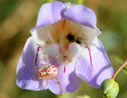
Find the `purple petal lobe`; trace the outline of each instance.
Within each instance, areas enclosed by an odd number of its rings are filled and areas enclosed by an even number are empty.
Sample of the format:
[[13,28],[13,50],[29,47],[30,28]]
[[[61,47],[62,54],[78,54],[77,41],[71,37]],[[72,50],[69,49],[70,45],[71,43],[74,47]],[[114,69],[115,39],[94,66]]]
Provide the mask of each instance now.
[[54,23],[57,22],[62,19],[61,12],[65,7],[63,3],[62,5],[62,3],[58,1],[56,1],[52,2],[43,4],[41,8],[40,9],[38,16],[36,27],[31,30],[31,32],[39,27],[49,25]]
[[97,87],[98,88],[101,84],[103,81],[104,80],[112,77],[113,73],[113,69],[111,64],[105,51],[102,44],[99,40],[94,40],[96,41],[95,44],[94,48],[91,48],[91,54],[93,66],[93,71],[91,71],[91,67],[90,67],[91,65],[90,60],[86,59],[85,57],[81,56],[78,57],[78,61],[76,67],[76,72],[77,76],[78,76],[88,83],[89,84],[94,87]]
[[63,13],[65,15],[63,16],[73,21],[78,23],[92,28],[96,28],[96,17],[93,11],[90,9],[82,5],[74,5],[68,9]]
[[17,78],[16,82],[17,86],[21,87],[20,88],[32,90],[39,90],[44,88],[42,88],[43,86],[43,81],[38,79],[37,77],[37,73],[35,71],[34,73],[35,58],[35,53],[33,47],[33,42],[32,38],[29,38],[26,43],[21,56],[18,63],[17,70],[16,69]]
[[[58,64],[58,62],[54,60],[51,61],[55,64],[54,65],[60,66],[58,67],[59,69],[57,77],[61,85],[62,89],[62,93],[69,92],[73,92],[78,88],[81,83],[81,81],[79,77],[77,77],[74,70],[75,70],[75,66],[77,62],[77,60],[73,60],[70,64],[65,65],[66,66],[66,70],[64,74],[64,65]],[[52,92],[56,94],[60,94],[60,88],[57,82],[55,81],[57,80],[51,79],[53,80],[49,80],[49,84],[48,87]]]

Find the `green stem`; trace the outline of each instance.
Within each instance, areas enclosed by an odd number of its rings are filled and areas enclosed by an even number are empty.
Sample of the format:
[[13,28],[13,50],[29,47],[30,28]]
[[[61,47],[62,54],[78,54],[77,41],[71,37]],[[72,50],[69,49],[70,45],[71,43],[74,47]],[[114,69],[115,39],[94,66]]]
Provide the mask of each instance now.
[[55,0],[46,0],[49,2],[53,2]]
[[112,78],[113,79],[115,79],[118,74],[127,64],[127,60],[125,61],[124,61],[122,65],[120,65],[113,75]]
[[84,0],[77,0],[77,4],[84,4]]

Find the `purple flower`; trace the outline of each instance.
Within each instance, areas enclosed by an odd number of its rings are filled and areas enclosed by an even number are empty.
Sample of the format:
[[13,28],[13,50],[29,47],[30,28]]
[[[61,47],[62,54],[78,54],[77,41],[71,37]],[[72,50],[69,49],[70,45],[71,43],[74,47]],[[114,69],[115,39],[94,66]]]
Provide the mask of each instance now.
[[39,90],[48,89],[54,93],[57,94],[68,92],[74,92],[78,88],[80,84],[82,79],[87,83],[93,87],[99,88],[102,82],[106,79],[111,78],[113,73],[113,69],[107,55],[101,42],[97,37],[101,33],[96,26],[96,17],[93,11],[86,7],[82,5],[72,5],[68,3],[64,4],[58,1],[54,1],[54,2],[43,4],[40,9],[38,17],[36,26],[30,31],[32,35],[27,41],[25,45],[21,56],[18,63],[16,74],[17,74],[17,78],[16,82],[19,87],[24,89],[35,90],[35,91]]

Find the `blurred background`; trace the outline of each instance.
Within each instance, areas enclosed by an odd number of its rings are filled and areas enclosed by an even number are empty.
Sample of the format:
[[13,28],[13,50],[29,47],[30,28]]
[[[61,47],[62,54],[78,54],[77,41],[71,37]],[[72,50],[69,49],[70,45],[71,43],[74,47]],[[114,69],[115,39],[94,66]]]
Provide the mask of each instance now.
[[[53,94],[49,91],[48,90],[44,91],[33,91],[23,90],[17,87],[16,84],[16,67],[23,48],[26,40],[29,36],[31,36],[29,32],[31,28],[35,26],[36,22],[37,16],[39,9],[43,3],[48,2],[45,0],[0,0],[0,98],[29,98],[27,97],[34,98],[76,98],[76,96],[79,96],[88,95],[92,98],[102,98],[101,94],[99,89],[92,88],[82,81],[82,83],[80,87],[73,93],[69,94],[70,93],[63,94],[63,96],[58,96]],[[84,4],[88,7],[92,9],[96,13],[98,21],[98,26],[101,30],[103,33],[98,38],[102,41],[111,61],[115,70],[117,69],[120,64],[123,60],[127,59],[127,6],[127,0],[84,0]],[[117,98],[127,98],[127,83],[126,85],[127,77],[127,73],[123,70],[117,77],[116,79],[120,86],[120,90],[119,94]],[[77,1],[75,0],[62,0],[60,1],[76,3],[75,2]]]

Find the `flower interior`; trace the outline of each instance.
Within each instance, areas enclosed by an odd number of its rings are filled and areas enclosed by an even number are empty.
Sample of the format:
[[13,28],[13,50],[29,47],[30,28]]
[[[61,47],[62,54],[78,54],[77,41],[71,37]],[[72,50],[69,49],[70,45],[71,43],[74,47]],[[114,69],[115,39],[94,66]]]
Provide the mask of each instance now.
[[[77,44],[81,47],[88,48],[89,53],[89,57],[91,65],[91,69],[93,70],[92,59],[91,53],[91,49],[89,47],[94,44],[93,41],[93,39],[97,37],[98,34],[97,33],[96,29],[95,29],[85,26],[82,25],[65,18],[62,18],[61,20],[53,24],[45,26],[39,28],[33,32],[33,37],[35,41],[35,43],[45,48],[53,44],[55,44],[57,45],[59,49],[58,49],[60,56],[59,54],[58,58],[61,58],[61,62],[65,64],[63,65],[66,65],[71,62],[74,57],[70,55],[71,51],[69,48],[70,48],[72,43],[76,43]],[[64,73],[66,70],[66,66],[64,66]],[[54,55],[56,56],[55,53]]]
[[86,26],[84,26],[80,24],[74,22],[65,18],[64,18],[59,21],[53,24],[46,26],[41,27],[36,30],[33,32],[33,36],[35,40],[36,43],[42,46],[54,44],[57,44],[60,50],[60,54],[64,56],[62,57],[68,57],[68,61],[71,61],[72,57],[71,59],[69,56],[68,48],[71,43],[75,42],[80,45],[83,45],[84,47],[88,47],[93,44],[92,41],[93,39],[97,37],[97,33],[96,30]]

